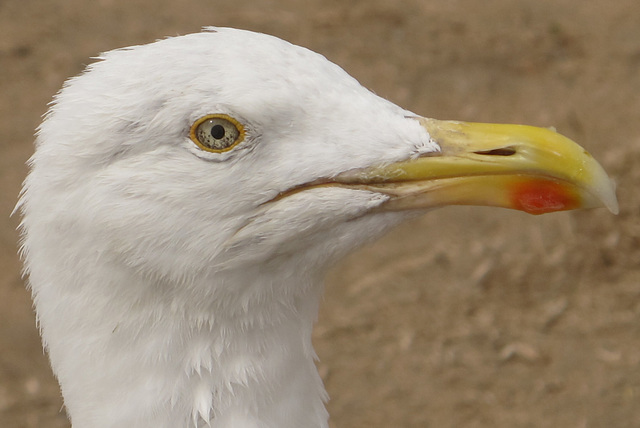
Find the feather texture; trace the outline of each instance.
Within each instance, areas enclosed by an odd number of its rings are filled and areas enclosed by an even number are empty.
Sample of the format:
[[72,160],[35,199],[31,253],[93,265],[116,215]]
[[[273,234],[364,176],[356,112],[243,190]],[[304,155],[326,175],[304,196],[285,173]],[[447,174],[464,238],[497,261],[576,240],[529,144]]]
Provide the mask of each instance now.
[[[406,213],[371,213],[388,197],[368,190],[321,186],[276,199],[281,192],[353,169],[407,159],[439,149],[410,113],[374,95],[324,57],[270,36],[222,28],[105,53],[80,76],[70,79],[56,97],[38,132],[35,150],[18,208],[22,213],[22,250],[44,343],[61,388],[74,428],[161,427],[327,427],[326,394],[315,368],[311,332],[322,291],[322,278],[327,266],[361,243],[374,238],[406,217]],[[244,125],[247,139],[227,153],[209,153],[198,147],[188,138],[190,125],[202,116],[213,113],[231,116]]]

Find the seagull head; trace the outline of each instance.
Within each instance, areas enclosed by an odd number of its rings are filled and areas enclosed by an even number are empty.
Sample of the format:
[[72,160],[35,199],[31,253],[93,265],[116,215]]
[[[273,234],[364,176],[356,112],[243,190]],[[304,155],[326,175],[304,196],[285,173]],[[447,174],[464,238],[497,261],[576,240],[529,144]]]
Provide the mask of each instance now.
[[[48,216],[60,216],[106,245],[105,252],[113,251],[128,264],[151,275],[189,277],[205,270],[244,268],[248,262],[260,263],[278,257],[297,256],[311,250],[319,265],[380,234],[414,210],[458,203],[506,206],[538,213],[603,203],[614,207],[609,180],[594,160],[576,145],[552,131],[526,127],[470,124],[426,120],[371,93],[340,68],[318,54],[267,35],[228,29],[211,29],[205,32],[109,52],[83,74],[67,82],[39,131],[38,150],[31,163],[37,166],[29,180],[30,194],[47,185],[59,187],[46,195]],[[33,176],[41,172],[50,176],[44,184]]]
[[[218,383],[242,382],[219,375],[227,343],[216,351],[193,351],[186,337],[198,337],[190,327],[207,324],[213,342],[223,336],[214,326],[223,325],[227,334],[283,324],[289,313],[304,319],[301,335],[307,337],[317,309],[318,283],[327,266],[360,244],[377,237],[406,218],[443,205],[466,204],[512,208],[535,214],[600,205],[617,210],[612,183],[597,162],[575,143],[551,130],[525,126],[467,123],[423,118],[375,95],[323,56],[271,36],[224,28],[211,28],[204,32],[108,52],[82,74],[69,80],[55,99],[38,132],[36,149],[21,200],[24,257],[43,335],[73,418],[94,421],[83,402],[101,383],[94,377],[122,375],[100,358],[134,352],[134,338],[156,337],[126,364],[151,367],[153,362],[175,360],[178,365],[206,367],[210,375],[204,388],[212,393],[175,398],[172,387],[186,381],[177,375],[167,389],[173,407],[185,397],[197,403],[188,411],[205,421],[215,413],[224,418]],[[78,367],[102,374],[79,375]],[[155,326],[165,327],[166,339],[157,331]],[[312,350],[300,351],[311,360]]]

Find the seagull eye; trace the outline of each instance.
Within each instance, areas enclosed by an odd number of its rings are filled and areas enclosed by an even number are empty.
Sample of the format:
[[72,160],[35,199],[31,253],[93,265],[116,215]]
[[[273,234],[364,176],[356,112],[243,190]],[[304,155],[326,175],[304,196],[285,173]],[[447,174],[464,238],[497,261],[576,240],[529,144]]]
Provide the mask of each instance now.
[[201,148],[206,151],[219,153],[231,150],[233,148],[243,140],[245,135],[243,126],[236,120],[224,114],[211,114],[203,117],[199,119],[192,125],[190,133],[190,138]]

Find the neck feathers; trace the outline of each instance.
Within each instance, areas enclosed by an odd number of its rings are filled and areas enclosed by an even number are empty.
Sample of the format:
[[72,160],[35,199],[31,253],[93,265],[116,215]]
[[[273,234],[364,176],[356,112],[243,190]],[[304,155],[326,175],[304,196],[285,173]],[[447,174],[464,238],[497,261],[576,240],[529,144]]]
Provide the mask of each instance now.
[[[297,293],[285,293],[289,300],[274,299],[284,293],[269,293],[264,290],[284,285],[267,282],[268,275],[253,275],[260,283],[241,282],[247,300],[245,305],[225,304],[223,298],[211,298],[211,305],[193,301],[176,292],[176,284],[166,290],[167,284],[141,283],[123,274],[118,285],[85,283],[79,288],[57,290],[57,305],[64,308],[64,316],[57,315],[56,321],[44,320],[43,336],[48,345],[53,367],[60,381],[65,400],[74,428],[109,428],[127,426],[163,428],[212,427],[220,428],[257,427],[327,427],[326,394],[315,367],[311,336],[322,284],[307,284],[296,286]],[[126,290],[151,290],[148,296],[137,296]],[[219,283],[211,282],[208,290],[224,292]],[[38,293],[36,304],[52,300]],[[42,317],[50,315],[48,308],[37,307]],[[244,308],[230,313],[228,307]]]

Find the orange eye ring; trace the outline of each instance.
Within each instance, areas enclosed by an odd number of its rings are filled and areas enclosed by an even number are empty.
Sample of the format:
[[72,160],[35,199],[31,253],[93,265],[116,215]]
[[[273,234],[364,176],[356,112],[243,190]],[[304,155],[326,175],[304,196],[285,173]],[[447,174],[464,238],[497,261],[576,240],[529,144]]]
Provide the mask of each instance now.
[[225,114],[210,114],[200,118],[194,122],[190,130],[190,139],[200,148],[208,152],[219,153],[230,151],[241,142],[244,140],[245,136],[244,126],[235,119]]

